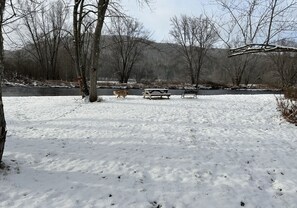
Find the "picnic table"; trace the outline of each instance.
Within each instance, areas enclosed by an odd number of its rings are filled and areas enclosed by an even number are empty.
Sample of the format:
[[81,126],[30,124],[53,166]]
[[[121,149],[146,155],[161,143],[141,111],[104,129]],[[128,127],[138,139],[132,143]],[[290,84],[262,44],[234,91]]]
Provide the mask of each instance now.
[[148,89],[144,89],[143,96],[143,98],[147,98],[152,99],[153,97],[160,98],[167,97],[168,100],[171,94],[169,92],[168,94],[168,89],[164,88],[146,88]]
[[185,88],[183,93],[182,93],[181,97],[184,98],[187,96],[194,97],[192,98],[197,98],[198,92],[198,88]]

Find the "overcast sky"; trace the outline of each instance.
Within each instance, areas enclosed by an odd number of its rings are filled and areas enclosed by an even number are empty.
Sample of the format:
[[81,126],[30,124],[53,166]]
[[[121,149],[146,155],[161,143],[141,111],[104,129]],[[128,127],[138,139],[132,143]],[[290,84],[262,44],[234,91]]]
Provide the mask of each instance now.
[[152,0],[152,4],[150,5],[151,9],[147,6],[141,7],[135,2],[138,0],[123,0],[122,4],[127,12],[127,14],[138,19],[142,23],[144,24],[145,28],[150,30],[153,34],[152,39],[158,42],[165,41],[169,39],[169,31],[171,26],[170,19],[172,17],[175,15],[178,16],[182,14],[193,15],[198,16],[206,11],[211,14],[214,7],[214,5],[210,3],[212,0],[183,0],[185,1],[179,0]]

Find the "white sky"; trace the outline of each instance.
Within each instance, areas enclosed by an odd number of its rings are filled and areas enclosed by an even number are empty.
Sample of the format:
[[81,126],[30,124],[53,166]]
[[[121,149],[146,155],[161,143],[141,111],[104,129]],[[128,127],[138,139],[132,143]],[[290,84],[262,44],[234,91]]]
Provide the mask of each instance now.
[[138,0],[123,0],[122,4],[127,14],[138,19],[142,23],[143,23],[146,29],[150,30],[153,34],[152,39],[158,42],[165,41],[169,39],[170,22],[170,18],[174,16],[178,16],[182,14],[193,15],[198,16],[206,11],[211,14],[214,7],[211,0],[183,0],[185,1],[177,0],[153,0],[151,5],[151,9],[147,6],[141,7],[135,2]]

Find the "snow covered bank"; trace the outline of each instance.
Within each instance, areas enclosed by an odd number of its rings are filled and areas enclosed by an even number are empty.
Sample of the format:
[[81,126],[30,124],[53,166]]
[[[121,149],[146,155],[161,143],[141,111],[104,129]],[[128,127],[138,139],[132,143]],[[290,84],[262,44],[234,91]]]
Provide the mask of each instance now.
[[178,96],[173,96],[168,100],[146,100],[139,96],[130,96],[126,99],[117,99],[111,96],[105,96],[102,103],[84,103],[77,97],[5,97],[4,101],[8,130],[6,149],[3,161],[12,168],[9,173],[0,173],[0,207],[44,207],[51,208],[112,207],[158,208],[209,207],[231,208],[240,207],[256,207],[260,208],[275,207],[297,207],[297,164],[296,160],[297,138],[297,128],[281,120],[280,114],[276,109],[276,101],[274,95],[225,95],[223,96],[200,96],[196,99],[182,99]]

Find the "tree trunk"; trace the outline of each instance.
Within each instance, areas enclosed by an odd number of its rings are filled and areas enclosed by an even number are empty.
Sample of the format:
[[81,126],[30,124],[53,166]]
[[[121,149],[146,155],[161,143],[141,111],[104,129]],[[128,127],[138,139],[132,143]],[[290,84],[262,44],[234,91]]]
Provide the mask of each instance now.
[[93,67],[90,71],[90,94],[89,101],[92,102],[96,102],[98,98],[97,91],[97,67]]
[[200,68],[199,71],[197,72],[196,79],[195,86],[198,90],[200,76]]
[[2,81],[4,65],[3,67],[3,54],[4,50],[3,43],[2,26],[3,22],[3,16],[5,5],[5,0],[0,0],[0,163],[1,163],[4,150],[5,143],[6,139],[6,132],[7,134],[6,127],[6,123],[4,113],[2,98],[2,89],[1,85]]
[[[0,162],[1,164],[3,153],[4,153],[4,149],[6,138],[6,123],[4,113],[2,98],[2,89],[0,84]],[[3,68],[4,67],[1,67],[1,71]],[[2,74],[1,77],[2,79]]]
[[109,0],[101,0],[98,2],[97,21],[94,36],[93,48],[92,53],[92,60],[90,74],[90,94],[89,98],[90,102],[94,102],[98,100],[97,93],[97,71],[99,64],[100,52],[100,48],[101,34],[105,17],[109,2]]
[[81,77],[82,81],[82,85],[80,86],[81,88],[82,96],[83,98],[87,96],[89,96],[89,91],[87,82],[85,74],[85,71],[84,71],[80,74],[82,75]]
[[84,4],[84,1],[75,0],[74,2],[75,2],[73,13],[73,28],[74,38],[75,58],[75,65],[77,77],[78,77],[80,90],[83,98],[87,96],[89,96],[89,91],[87,83],[86,76],[85,68],[83,65],[82,44],[81,32],[82,16],[82,12]]

